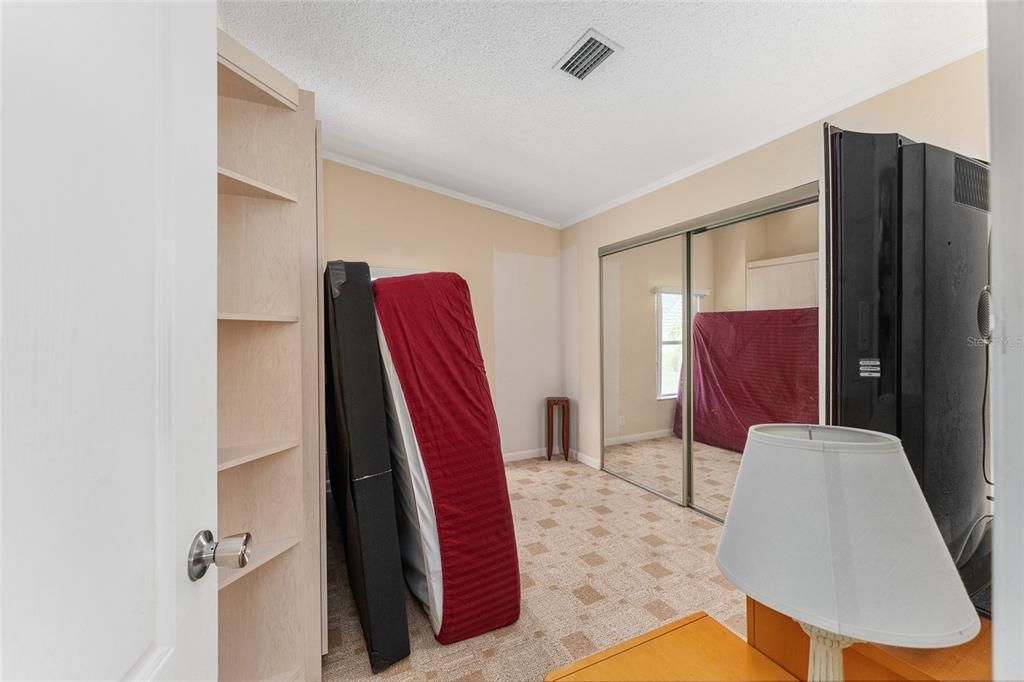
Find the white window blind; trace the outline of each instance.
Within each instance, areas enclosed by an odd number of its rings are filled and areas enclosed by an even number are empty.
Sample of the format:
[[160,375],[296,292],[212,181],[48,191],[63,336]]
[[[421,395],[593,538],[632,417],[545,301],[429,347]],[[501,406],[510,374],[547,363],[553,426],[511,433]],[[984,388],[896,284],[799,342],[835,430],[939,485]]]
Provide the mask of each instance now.
[[658,330],[657,365],[657,398],[671,398],[677,395],[683,356],[683,297],[679,289],[659,288],[656,294],[657,298],[656,303]]

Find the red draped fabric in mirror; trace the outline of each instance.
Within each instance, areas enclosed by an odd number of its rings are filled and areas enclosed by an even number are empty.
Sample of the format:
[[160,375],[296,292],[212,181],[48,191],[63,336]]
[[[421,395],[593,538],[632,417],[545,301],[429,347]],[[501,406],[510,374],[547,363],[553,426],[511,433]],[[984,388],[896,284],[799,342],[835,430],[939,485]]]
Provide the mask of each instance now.
[[[750,425],[766,423],[818,423],[818,307],[793,309],[699,313],[693,319],[693,408],[694,440],[742,453]],[[682,401],[678,400],[675,417],[675,434],[682,436]]]

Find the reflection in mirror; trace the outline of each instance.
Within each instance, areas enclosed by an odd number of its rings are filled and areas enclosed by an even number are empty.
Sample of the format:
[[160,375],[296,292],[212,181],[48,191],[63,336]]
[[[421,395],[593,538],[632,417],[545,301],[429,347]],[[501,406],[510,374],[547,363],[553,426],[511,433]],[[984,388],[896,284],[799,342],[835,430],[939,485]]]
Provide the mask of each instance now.
[[604,401],[604,469],[681,503],[684,502],[685,450],[682,438],[682,416],[680,382],[683,359],[685,355],[684,256],[685,238],[681,235],[604,256],[602,260],[602,330]]
[[726,515],[749,426],[762,423],[818,423],[818,205],[811,204],[691,235],[690,242],[691,325],[692,401],[692,505],[723,519]]

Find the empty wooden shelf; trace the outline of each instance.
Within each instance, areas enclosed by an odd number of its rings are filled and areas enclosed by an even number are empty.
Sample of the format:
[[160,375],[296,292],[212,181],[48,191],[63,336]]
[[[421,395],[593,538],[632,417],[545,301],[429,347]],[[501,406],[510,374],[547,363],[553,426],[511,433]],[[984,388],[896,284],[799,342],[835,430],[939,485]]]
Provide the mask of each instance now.
[[300,440],[291,440],[275,441],[246,445],[218,448],[218,471],[222,471],[300,446]]
[[244,568],[218,571],[218,590],[222,589],[252,573],[287,552],[298,544],[301,539],[297,537],[287,538],[262,544],[254,536],[253,541],[254,545],[249,562]]
[[282,108],[294,111],[298,108],[299,96],[298,88],[296,84],[261,60],[226,33],[218,32],[218,94],[222,96],[246,100],[260,104]]
[[255,313],[234,313],[222,312],[218,314],[218,321],[258,322],[271,323],[294,323],[299,321],[298,315],[286,315]]
[[286,671],[268,678],[268,682],[297,682],[303,679],[301,668],[292,670]]
[[292,194],[271,186],[232,170],[218,166],[218,193],[264,199],[277,200],[292,202],[297,202],[297,198]]

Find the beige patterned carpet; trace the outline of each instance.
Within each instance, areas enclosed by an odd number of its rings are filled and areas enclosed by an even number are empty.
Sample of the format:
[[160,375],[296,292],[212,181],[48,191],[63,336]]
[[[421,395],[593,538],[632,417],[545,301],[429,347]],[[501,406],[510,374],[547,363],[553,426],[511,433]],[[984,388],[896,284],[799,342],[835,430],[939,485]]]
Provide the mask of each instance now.
[[604,451],[604,467],[609,470],[630,480],[637,482],[670,498],[681,501],[683,486],[683,462],[685,455],[684,441],[674,436],[668,436],[608,446]]
[[693,504],[724,518],[726,514],[738,472],[741,455],[735,452],[699,442],[693,441],[693,489],[692,494]]
[[745,630],[745,598],[717,572],[712,559],[721,526],[696,512],[675,505],[615,477],[574,462],[531,460],[509,464],[506,470],[517,534],[523,591],[521,618],[515,625],[446,647],[434,641],[428,620],[416,602],[408,601],[412,655],[376,677],[371,675],[356,613],[351,598],[335,528],[329,528],[329,654],[323,658],[324,680],[540,680],[550,670],[697,610],[705,610],[742,636]]
[[[635,481],[676,500],[681,499],[683,471],[684,442],[675,435],[605,447],[604,467],[630,480]],[[739,466],[741,454],[695,441],[693,445],[693,503],[703,509],[723,518],[727,511]]]

